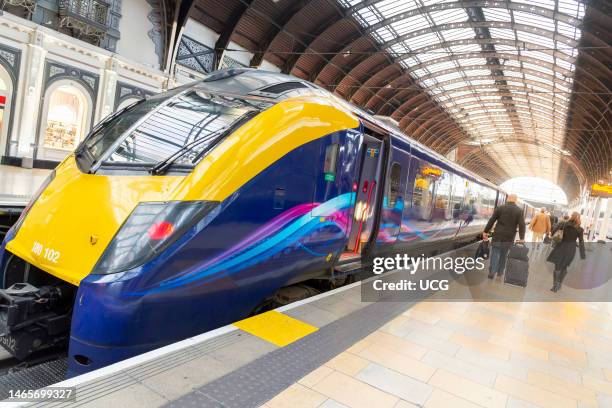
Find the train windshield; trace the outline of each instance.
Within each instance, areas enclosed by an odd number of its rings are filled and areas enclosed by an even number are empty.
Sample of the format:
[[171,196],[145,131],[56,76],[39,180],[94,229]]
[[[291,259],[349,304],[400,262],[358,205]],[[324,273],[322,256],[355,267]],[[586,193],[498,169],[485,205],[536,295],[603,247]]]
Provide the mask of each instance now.
[[211,147],[257,113],[269,106],[269,103],[259,100],[208,92],[201,89],[193,89],[184,92],[159,95],[135,104],[94,131],[84,143],[83,148],[96,163],[101,161],[102,166],[150,167],[173,156],[172,165],[181,168],[192,168],[205,154]]

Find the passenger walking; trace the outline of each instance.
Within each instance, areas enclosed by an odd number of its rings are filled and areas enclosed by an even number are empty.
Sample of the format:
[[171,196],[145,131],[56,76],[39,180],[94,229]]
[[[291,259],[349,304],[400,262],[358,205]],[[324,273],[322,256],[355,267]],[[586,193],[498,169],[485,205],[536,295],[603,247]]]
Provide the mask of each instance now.
[[548,212],[549,217],[550,219],[550,223],[551,227],[555,226],[559,220],[558,221],[558,217],[551,212]]
[[516,204],[517,198],[516,194],[509,194],[506,203],[497,207],[488,222],[483,233],[483,239],[487,239],[491,230],[495,226],[492,239],[490,258],[490,271],[488,277],[491,280],[496,274],[499,276],[503,275],[508,252],[514,241],[517,229],[518,227],[519,235],[519,240],[516,242],[524,242],[525,232],[525,222],[523,212]]
[[551,231],[551,226],[550,217],[545,213],[545,208],[541,208],[539,213],[536,214],[532,219],[529,225],[529,228],[532,232],[532,248],[539,248],[540,242],[542,241],[545,234],[548,235]]
[[566,214],[561,218],[563,219],[560,220],[552,226],[551,236],[555,234],[556,232],[557,231],[562,228],[563,224],[564,225],[568,220],[569,222],[570,216]]
[[[576,242],[578,242],[581,260],[586,258],[584,242],[583,236],[584,232],[580,225],[581,221],[579,213],[574,211],[568,221],[559,223],[557,228],[562,231],[562,236],[560,241],[553,249],[547,259],[548,262],[554,263],[554,268],[553,277],[554,281],[551,291],[556,292],[560,289],[563,281],[567,273],[567,269],[575,257],[576,249]],[[558,231],[555,228],[553,235]]]

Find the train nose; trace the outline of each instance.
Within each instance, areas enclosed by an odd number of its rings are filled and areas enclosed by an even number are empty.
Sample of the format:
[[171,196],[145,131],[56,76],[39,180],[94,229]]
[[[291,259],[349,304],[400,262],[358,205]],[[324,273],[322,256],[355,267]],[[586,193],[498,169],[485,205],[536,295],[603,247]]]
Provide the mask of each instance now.
[[32,206],[13,238],[6,245],[7,250],[48,273],[74,285],[78,286],[81,280],[91,272],[112,239],[129,215],[141,201],[166,200],[168,192],[175,186],[176,180],[170,177],[155,177],[113,176],[84,174],[77,167],[73,158],[69,158],[56,169],[56,176]]

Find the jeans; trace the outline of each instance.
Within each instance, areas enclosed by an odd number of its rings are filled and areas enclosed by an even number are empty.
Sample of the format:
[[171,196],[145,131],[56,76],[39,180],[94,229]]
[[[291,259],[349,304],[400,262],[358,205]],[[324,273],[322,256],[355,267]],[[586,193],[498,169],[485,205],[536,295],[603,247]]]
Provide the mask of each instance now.
[[507,257],[511,244],[506,242],[492,242],[490,254],[490,274],[492,275],[496,274],[500,276],[503,274],[505,267]]

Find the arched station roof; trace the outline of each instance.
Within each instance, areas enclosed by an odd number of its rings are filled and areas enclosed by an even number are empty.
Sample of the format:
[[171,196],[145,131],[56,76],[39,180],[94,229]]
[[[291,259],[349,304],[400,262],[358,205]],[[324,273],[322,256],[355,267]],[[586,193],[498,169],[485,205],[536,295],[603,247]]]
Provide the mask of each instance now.
[[571,199],[588,183],[612,178],[612,16],[610,3],[604,0],[580,1],[568,0],[218,0],[159,0],[168,17],[166,37],[167,67],[171,70],[173,52],[186,18],[193,18],[219,34],[215,47],[215,64],[219,65],[232,41],[252,53],[250,65],[258,68],[265,59],[284,72],[312,81],[377,114],[392,117],[408,135],[444,154],[456,149],[457,162],[497,183],[518,176],[537,176],[559,183]]

